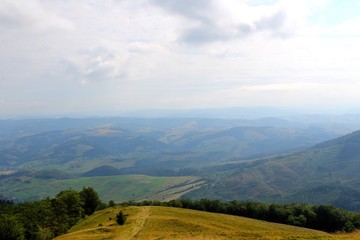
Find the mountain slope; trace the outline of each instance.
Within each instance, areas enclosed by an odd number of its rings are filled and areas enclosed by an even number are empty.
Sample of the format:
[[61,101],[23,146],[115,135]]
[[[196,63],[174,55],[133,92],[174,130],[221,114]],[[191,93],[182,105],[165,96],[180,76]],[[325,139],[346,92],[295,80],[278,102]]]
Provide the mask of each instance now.
[[[55,239],[59,240],[102,239],[320,239],[328,240],[335,239],[355,239],[359,237],[359,233],[354,233],[350,235],[333,235],[318,231],[262,221],[240,217],[221,214],[210,213],[184,209],[180,209],[165,207],[128,207],[124,209],[117,207],[102,210],[89,217],[70,229],[69,233]],[[122,226],[117,225],[114,220],[116,215],[121,210],[128,215],[127,222]]]
[[311,146],[317,143],[321,142],[325,139],[331,139],[334,135],[326,132],[325,130],[316,128],[306,129],[295,129],[285,128],[240,126],[212,133],[208,133],[198,134],[194,136],[185,136],[185,137],[173,142],[173,144],[179,147],[180,149],[193,152],[204,152],[224,158],[233,158],[238,157],[243,158],[256,155],[267,155],[296,149],[300,149]]
[[198,191],[193,193],[192,197],[196,196],[219,197],[225,199],[252,199],[274,201],[291,201],[321,204],[327,203],[334,204],[339,207],[344,207],[348,209],[360,211],[360,166],[360,131],[358,131],[340,138],[322,143],[301,152],[248,162],[229,165],[228,167],[222,166],[222,170],[217,171],[210,176],[209,180],[212,184]]

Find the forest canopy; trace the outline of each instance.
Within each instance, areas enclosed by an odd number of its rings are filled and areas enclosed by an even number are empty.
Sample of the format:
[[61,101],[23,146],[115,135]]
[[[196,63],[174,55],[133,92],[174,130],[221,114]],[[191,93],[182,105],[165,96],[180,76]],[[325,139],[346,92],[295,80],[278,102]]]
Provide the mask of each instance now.
[[59,192],[53,199],[49,197],[44,199],[30,202],[16,203],[16,204],[6,200],[0,201],[0,239],[51,239],[66,232],[71,227],[87,215],[91,214],[102,206],[97,193],[90,187],[84,187],[80,192],[70,189]]

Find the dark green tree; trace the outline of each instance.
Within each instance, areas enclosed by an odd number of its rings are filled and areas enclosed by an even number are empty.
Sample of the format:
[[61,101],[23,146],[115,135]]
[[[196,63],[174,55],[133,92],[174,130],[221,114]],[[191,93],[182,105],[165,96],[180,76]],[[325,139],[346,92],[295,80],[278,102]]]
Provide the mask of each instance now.
[[324,206],[324,205],[317,207],[316,211],[317,217],[317,229],[318,229],[329,232],[334,232],[343,230],[343,229],[349,218],[347,213],[344,210],[335,208],[335,207],[328,205]]
[[112,200],[111,199],[108,203],[109,207],[114,207],[116,205],[114,201]]
[[13,240],[21,240],[25,239],[24,234],[24,228],[16,218],[17,217],[5,214],[0,214],[0,239]]
[[80,193],[81,198],[83,205],[84,212],[86,215],[90,215],[96,210],[100,203],[100,200],[96,191],[91,187],[84,187]]
[[55,198],[51,200],[51,203],[53,211],[53,215],[52,219],[54,230],[55,235],[59,235],[66,232],[67,230],[82,218],[83,214],[83,210],[82,206],[83,204],[80,195],[77,191],[71,189],[62,191],[58,194],[57,194]]
[[[45,239],[40,236],[40,229],[46,229],[51,228],[51,221],[53,214],[51,206],[51,201],[49,197],[45,199],[32,202],[27,202],[16,205],[16,210],[18,219],[22,224],[25,230],[25,238],[28,239],[40,239],[38,238]],[[50,239],[52,238],[47,238]]]

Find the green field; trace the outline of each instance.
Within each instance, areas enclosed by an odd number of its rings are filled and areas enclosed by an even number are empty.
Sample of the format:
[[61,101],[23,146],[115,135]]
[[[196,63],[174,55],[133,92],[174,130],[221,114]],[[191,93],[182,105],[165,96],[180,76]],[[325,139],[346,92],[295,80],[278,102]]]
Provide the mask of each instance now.
[[142,200],[146,199],[159,200],[164,200],[166,201],[177,198],[186,193],[199,187],[202,183],[198,177],[156,177],[140,175],[122,175],[120,176],[88,177],[79,177],[68,179],[45,179],[29,177],[24,176],[15,178],[9,178],[1,180],[0,189],[1,193],[19,200],[27,200],[38,199],[49,196],[53,196],[62,190],[71,188],[76,190],[80,190],[85,186],[91,186],[97,191],[102,201],[106,201],[113,200],[118,202],[130,200]]
[[[291,226],[234,216],[197,211],[193,210],[164,207],[130,207],[124,208],[116,207],[102,210],[82,221],[71,229],[68,234],[61,236],[55,239],[61,240],[104,239],[200,239],[257,239],[268,240],[272,239],[303,240],[307,239],[328,240],[339,240],[360,239],[360,232],[348,234],[329,234],[324,232]],[[126,224],[122,226],[117,225],[114,220],[116,215],[122,209],[128,216]]]

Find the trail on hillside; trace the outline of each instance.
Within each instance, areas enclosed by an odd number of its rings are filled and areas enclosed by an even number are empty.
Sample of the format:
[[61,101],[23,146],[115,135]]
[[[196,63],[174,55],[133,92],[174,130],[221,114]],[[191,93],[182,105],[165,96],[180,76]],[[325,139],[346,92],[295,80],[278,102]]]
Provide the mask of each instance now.
[[144,227],[146,223],[148,218],[150,215],[150,208],[146,206],[144,207],[142,207],[138,217],[135,223],[134,222],[134,227],[132,231],[131,238],[129,239],[136,239],[141,231]]

